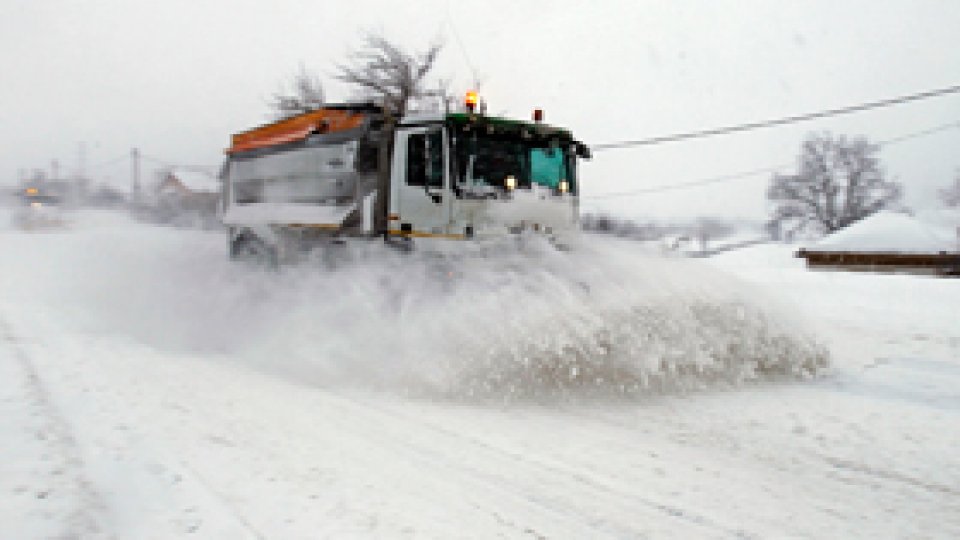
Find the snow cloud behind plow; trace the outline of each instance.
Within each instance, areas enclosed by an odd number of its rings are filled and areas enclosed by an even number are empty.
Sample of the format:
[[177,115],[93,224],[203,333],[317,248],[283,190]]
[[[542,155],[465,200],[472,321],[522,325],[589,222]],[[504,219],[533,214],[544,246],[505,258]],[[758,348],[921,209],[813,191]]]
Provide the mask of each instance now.
[[398,380],[408,379],[407,388],[460,398],[499,399],[600,395],[619,395],[735,384],[758,379],[812,377],[828,365],[828,351],[803,329],[804,324],[771,298],[697,262],[639,253],[636,244],[602,241],[566,254],[535,244],[519,250],[502,250],[489,259],[474,253],[464,265],[453,264],[451,281],[444,292],[429,291],[428,281],[406,289],[395,340],[400,357]]
[[54,305],[63,323],[91,333],[111,335],[186,354],[221,357],[324,386],[352,385],[408,394],[467,399],[513,399],[577,395],[619,395],[730,384],[759,379],[813,376],[828,364],[828,354],[795,316],[759,291],[696,261],[662,257],[642,252],[638,244],[592,238],[573,251],[561,252],[533,241],[494,248],[469,246],[467,252],[402,254],[377,245],[346,249],[343,260],[331,268],[308,264],[271,273],[227,262],[221,235],[133,226],[124,228],[102,227],[42,238],[45,249],[26,252],[20,281]]

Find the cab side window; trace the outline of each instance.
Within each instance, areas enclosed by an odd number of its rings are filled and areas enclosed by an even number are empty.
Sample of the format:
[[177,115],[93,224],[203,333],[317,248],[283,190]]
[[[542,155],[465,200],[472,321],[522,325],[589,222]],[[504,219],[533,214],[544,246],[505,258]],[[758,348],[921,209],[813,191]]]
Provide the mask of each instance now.
[[407,138],[407,185],[443,188],[443,157],[442,132],[438,131],[433,132],[412,134]]

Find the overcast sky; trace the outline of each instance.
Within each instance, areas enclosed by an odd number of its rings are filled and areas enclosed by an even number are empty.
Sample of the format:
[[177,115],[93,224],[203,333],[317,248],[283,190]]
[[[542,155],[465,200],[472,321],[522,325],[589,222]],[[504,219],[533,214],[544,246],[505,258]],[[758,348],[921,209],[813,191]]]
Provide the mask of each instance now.
[[[568,127],[587,144],[641,138],[802,113],[960,84],[960,3],[954,0],[706,1],[436,1],[163,0],[0,0],[0,183],[15,183],[19,169],[48,168],[55,158],[67,173],[77,170],[79,147],[85,146],[89,176],[128,188],[130,181],[129,150],[135,146],[153,160],[218,167],[230,134],[267,121],[269,96],[302,65],[326,77],[366,30],[376,30],[409,49],[421,50],[434,38],[446,43],[436,74],[453,80],[456,88],[468,88],[476,70],[491,111],[527,118],[534,107],[545,109],[548,122]],[[685,182],[783,164],[790,170],[803,136],[814,129],[861,135],[880,141],[960,121],[960,96],[954,95],[875,112],[700,141],[600,153],[581,170],[584,206],[638,218],[703,215],[763,217],[766,174],[688,190],[602,198],[596,196]],[[950,182],[960,165],[960,127],[883,148],[881,156],[888,172],[905,184],[908,204],[919,207],[931,204],[936,189]],[[349,98],[349,90],[331,81],[327,86],[329,99]],[[146,176],[157,161],[143,163]]]

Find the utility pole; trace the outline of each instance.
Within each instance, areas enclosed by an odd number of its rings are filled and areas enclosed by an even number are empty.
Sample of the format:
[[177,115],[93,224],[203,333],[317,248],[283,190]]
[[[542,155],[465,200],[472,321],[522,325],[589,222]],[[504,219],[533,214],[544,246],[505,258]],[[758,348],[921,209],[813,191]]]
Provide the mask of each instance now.
[[85,142],[78,142],[78,169],[77,174],[80,179],[86,178],[86,173],[85,169],[86,165],[86,155],[87,151]]
[[134,148],[131,150],[132,170],[132,201],[135,205],[139,204],[141,192],[140,179],[140,154],[139,149]]
[[51,161],[51,176],[50,180],[54,181],[59,179],[59,162],[56,158]]
[[76,184],[77,195],[81,200],[85,199],[87,187],[85,166],[86,168],[86,143],[82,141],[78,143],[78,166]]

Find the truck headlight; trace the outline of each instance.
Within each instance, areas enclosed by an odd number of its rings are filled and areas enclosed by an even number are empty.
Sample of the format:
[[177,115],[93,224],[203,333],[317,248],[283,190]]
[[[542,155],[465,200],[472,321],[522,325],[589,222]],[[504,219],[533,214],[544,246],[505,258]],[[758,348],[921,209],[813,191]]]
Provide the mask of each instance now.
[[558,187],[560,192],[563,193],[567,193],[569,190],[569,184],[567,180],[561,180],[559,183]]
[[505,178],[505,186],[507,190],[514,190],[516,187],[516,179],[514,176],[510,175]]

